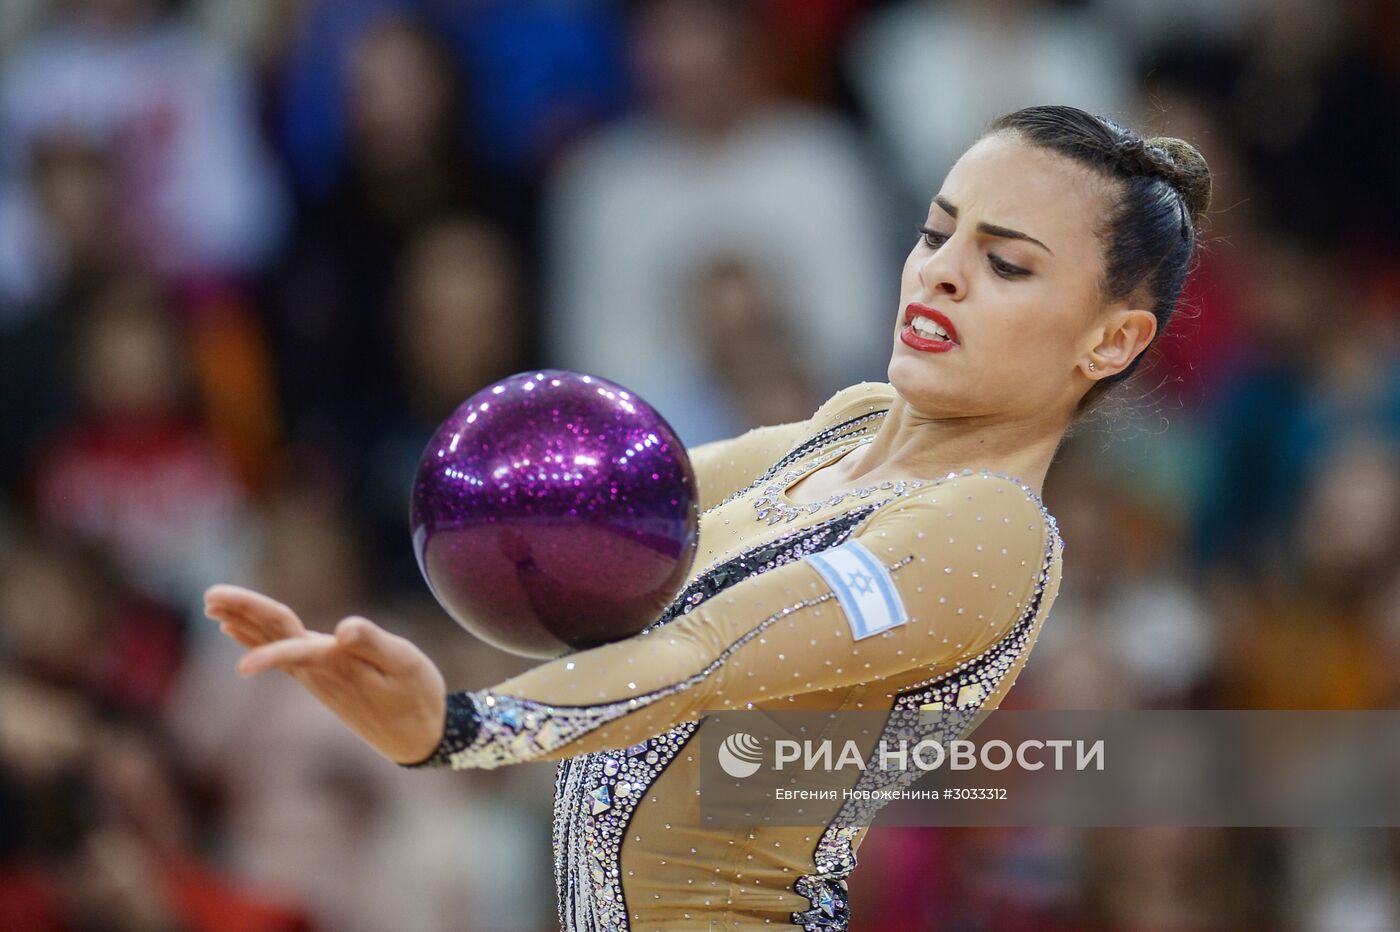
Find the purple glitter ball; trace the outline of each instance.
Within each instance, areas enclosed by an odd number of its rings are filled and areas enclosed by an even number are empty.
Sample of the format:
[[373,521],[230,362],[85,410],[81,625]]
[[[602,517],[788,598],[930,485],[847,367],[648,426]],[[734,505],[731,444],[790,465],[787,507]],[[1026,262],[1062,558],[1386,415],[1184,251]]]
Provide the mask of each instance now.
[[658,618],[687,580],[698,542],[698,496],[696,480],[684,446],[667,422],[648,404],[616,383],[593,375],[546,369],[515,374],[473,395],[440,425],[421,457],[412,494],[410,521],[417,563],[438,601],[462,627],[494,646],[527,657],[550,657],[627,638]]

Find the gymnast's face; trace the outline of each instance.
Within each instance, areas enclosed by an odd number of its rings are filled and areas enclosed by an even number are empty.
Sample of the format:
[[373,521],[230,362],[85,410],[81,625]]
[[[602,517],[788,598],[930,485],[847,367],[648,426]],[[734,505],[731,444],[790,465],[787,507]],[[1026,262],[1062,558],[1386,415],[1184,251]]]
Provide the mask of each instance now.
[[[931,418],[966,417],[1012,420],[1050,416],[1067,418],[1094,380],[1125,368],[1151,338],[1155,325],[1149,312],[1129,310],[1131,302],[1107,305],[1100,295],[1105,265],[1101,236],[1112,201],[1108,182],[1067,158],[1023,142],[1012,134],[996,134],[980,140],[956,162],[931,206],[904,266],[889,380],[913,409]],[[1087,369],[1091,357],[1099,368]]]

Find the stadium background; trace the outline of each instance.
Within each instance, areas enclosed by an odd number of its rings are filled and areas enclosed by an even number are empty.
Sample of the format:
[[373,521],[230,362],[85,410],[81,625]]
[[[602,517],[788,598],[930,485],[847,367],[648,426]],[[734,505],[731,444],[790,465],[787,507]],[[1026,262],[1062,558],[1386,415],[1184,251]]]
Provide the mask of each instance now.
[[[490,772],[407,774],[383,762],[283,677],[243,683],[231,672],[236,652],[197,611],[205,584],[240,580],[283,598],[317,628],[361,612],[425,645],[457,688],[490,685],[522,667],[461,634],[430,600],[413,564],[405,519],[410,476],[430,429],[472,391],[524,367],[560,366],[614,377],[659,406],[690,445],[808,414],[837,387],[884,374],[900,263],[946,168],[991,115],[1031,103],[1071,103],[1199,144],[1216,173],[1216,202],[1183,310],[1119,405],[1078,429],[1051,470],[1045,497],[1068,542],[1064,591],[1008,708],[1394,708],[1400,695],[1400,9],[1390,0],[942,0],[647,0],[421,0],[8,0],[0,11],[0,920],[4,929],[544,930],[555,924],[548,827],[552,764]],[[1163,829],[877,829],[852,882],[856,929],[869,930],[1400,929],[1400,836],[1390,831]]]

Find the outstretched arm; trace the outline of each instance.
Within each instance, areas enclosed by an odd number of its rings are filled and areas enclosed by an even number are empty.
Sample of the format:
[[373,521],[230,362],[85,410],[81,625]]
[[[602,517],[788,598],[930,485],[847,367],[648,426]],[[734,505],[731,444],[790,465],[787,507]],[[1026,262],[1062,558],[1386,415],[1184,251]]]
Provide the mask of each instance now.
[[630,745],[713,710],[733,709],[804,693],[864,684],[913,669],[938,670],[980,653],[1003,638],[1034,600],[1052,538],[1037,504],[1016,483],[987,473],[957,478],[881,508],[843,545],[766,571],[717,594],[691,612],[627,640],[559,658],[486,690],[451,694],[444,739],[426,763],[475,768],[557,758]]
[[421,650],[359,617],[344,620],[333,635],[307,632],[288,607],[239,587],[215,586],[206,596],[207,612],[250,651],[239,664],[243,674],[283,668],[385,756],[400,763],[486,768],[628,746],[711,711],[866,683],[916,668],[934,672],[980,653],[1005,637],[1039,592],[1041,572],[1054,538],[1038,506],[1018,484],[993,474],[977,473],[951,479],[883,506],[843,545],[750,576],[668,623],[631,638],[550,661],[494,687],[446,695],[442,676]]

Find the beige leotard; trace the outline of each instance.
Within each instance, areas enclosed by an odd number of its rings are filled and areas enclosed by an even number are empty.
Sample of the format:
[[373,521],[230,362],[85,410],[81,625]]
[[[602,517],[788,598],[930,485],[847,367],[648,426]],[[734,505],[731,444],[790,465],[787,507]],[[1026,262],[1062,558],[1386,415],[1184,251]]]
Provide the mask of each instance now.
[[[806,421],[766,427],[690,450],[703,508],[697,556],[688,586],[656,623],[627,640],[561,657],[486,689],[452,694],[444,743],[428,764],[484,768],[531,760],[558,759],[554,838],[559,920],[565,930],[848,928],[847,882],[865,828],[836,820],[824,827],[766,827],[740,831],[705,827],[699,818],[697,740],[707,712],[740,709],[799,710],[994,709],[1013,683],[1059,590],[1063,546],[1053,518],[1035,493],[1013,476],[972,468],[940,478],[885,483],[813,504],[798,504],[783,493],[799,479],[871,438],[895,395],[888,383],[866,382],[838,391]],[[894,609],[859,609],[858,591],[884,591]]]

